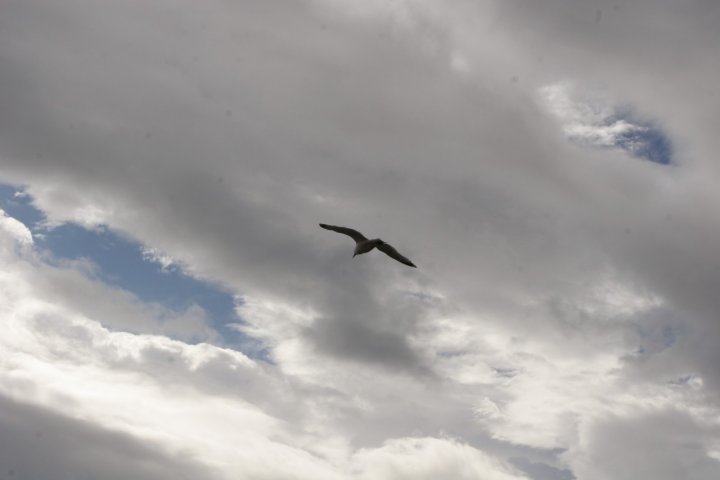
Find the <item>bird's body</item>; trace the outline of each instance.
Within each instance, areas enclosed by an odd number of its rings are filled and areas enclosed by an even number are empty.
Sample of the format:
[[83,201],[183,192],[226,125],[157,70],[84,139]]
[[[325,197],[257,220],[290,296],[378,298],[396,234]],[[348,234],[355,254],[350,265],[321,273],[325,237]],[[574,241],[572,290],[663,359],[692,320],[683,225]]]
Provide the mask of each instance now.
[[393,247],[389,244],[378,238],[374,239],[369,239],[356,230],[345,227],[334,226],[325,224],[319,224],[322,228],[344,234],[350,236],[356,242],[353,257],[369,252],[376,248],[396,260],[411,267],[418,268],[410,260],[403,256]]
[[369,239],[363,241],[357,242],[355,248],[353,257],[354,256],[370,252],[372,250],[383,242],[381,239]]

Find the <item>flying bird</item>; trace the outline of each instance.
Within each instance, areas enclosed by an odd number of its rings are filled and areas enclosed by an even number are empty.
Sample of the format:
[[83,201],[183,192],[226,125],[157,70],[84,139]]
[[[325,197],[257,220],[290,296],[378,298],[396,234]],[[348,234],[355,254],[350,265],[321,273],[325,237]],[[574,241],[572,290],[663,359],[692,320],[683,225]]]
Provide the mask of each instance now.
[[359,232],[351,228],[321,224],[318,225],[323,228],[350,236],[356,243],[353,257],[369,252],[376,248],[394,259],[402,263],[411,267],[418,268],[410,260],[399,253],[394,247],[380,239],[369,239]]

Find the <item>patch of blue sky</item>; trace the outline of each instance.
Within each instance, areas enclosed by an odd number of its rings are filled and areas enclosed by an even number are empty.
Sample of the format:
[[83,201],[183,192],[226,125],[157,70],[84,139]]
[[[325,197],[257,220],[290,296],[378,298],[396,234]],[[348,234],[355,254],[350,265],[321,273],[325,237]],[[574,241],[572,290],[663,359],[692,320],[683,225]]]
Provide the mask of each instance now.
[[667,135],[655,123],[640,119],[629,109],[620,109],[617,113],[606,120],[607,126],[620,122],[624,122],[634,127],[623,130],[614,137],[616,147],[624,149],[635,157],[663,165],[669,165],[672,161],[672,145]]
[[633,352],[633,356],[653,355],[673,347],[681,341],[688,335],[685,327],[681,323],[677,323],[679,319],[672,319],[673,323],[668,323],[659,318],[649,324],[636,324],[634,328],[642,342]]
[[662,165],[669,165],[673,163],[673,150],[670,138],[657,122],[642,115],[640,111],[633,106],[615,101],[611,95],[602,89],[585,89],[568,82],[561,82],[541,88],[540,92],[551,114],[558,118],[567,137],[572,142],[588,147],[611,149],[622,149],[636,158]]
[[22,190],[10,185],[0,183],[0,207],[10,215],[23,223],[34,232],[39,224],[44,218],[43,214],[39,210],[32,206],[30,199],[22,194]]
[[233,348],[237,348],[256,358],[265,358],[257,343],[227,325],[242,322],[235,312],[235,301],[232,294],[219,285],[199,280],[185,274],[179,268],[165,268],[157,262],[148,259],[141,244],[118,234],[107,228],[102,227],[90,230],[71,223],[64,224],[48,229],[43,226],[44,214],[33,206],[31,198],[16,187],[0,184],[0,207],[9,215],[22,222],[32,231],[37,248],[49,251],[57,259],[88,259],[96,268],[94,272],[98,279],[107,284],[130,292],[142,301],[159,303],[176,312],[182,312],[194,304],[203,308],[211,322],[212,327],[222,335],[224,345]]

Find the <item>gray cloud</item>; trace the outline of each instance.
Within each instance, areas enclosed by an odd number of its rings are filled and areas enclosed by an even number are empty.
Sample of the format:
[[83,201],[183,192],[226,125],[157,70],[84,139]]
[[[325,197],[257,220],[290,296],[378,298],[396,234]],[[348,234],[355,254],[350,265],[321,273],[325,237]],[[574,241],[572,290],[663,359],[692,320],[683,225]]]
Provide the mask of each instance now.
[[4,395],[0,395],[0,476],[9,479],[56,479],[60,480],[102,478],[111,480],[131,477],[145,480],[169,478],[187,479],[194,478],[221,478],[211,467],[200,464],[181,452],[170,452],[152,442],[101,427],[96,424],[72,418],[53,410],[16,401]]
[[[190,274],[216,280],[265,307],[245,310],[248,331],[265,340],[281,375],[290,375],[302,394],[337,413],[333,429],[355,414],[373,427],[357,435],[376,444],[386,435],[402,435],[414,424],[437,432],[445,421],[459,437],[477,433],[471,410],[487,397],[498,411],[484,410],[484,424],[495,437],[537,447],[572,447],[577,424],[566,419],[600,407],[585,397],[616,398],[617,389],[638,384],[638,397],[660,395],[650,387],[669,388],[664,373],[701,378],[704,391],[717,392],[717,243],[720,233],[715,223],[718,96],[715,92],[718,6],[711,1],[661,2],[463,2],[443,10],[429,2],[366,2],[363,6],[326,2],[163,3],[149,6],[75,0],[58,6],[41,1],[5,1],[0,26],[0,176],[25,185],[52,221],[102,222],[180,260]],[[621,152],[584,150],[566,141],[561,126],[539,99],[539,89],[568,79],[580,89],[602,89],[669,133],[677,164],[670,168],[637,161]],[[373,254],[351,260],[346,244],[316,227],[319,221],[350,225],[395,243],[422,268],[411,274]],[[399,375],[412,385],[434,385],[417,417],[403,417],[407,405],[390,385]],[[222,393],[235,378],[216,362],[202,372],[201,387]],[[346,402],[355,395],[398,414],[386,417]],[[717,408],[709,398],[669,395],[670,400]],[[487,374],[497,365],[517,373],[509,380]],[[579,388],[582,404],[561,407]],[[666,326],[677,337],[670,346],[662,342]],[[386,395],[399,403],[396,411],[379,399]],[[608,437],[598,436],[597,452],[604,451]],[[336,393],[318,401],[317,391]],[[447,411],[432,410],[447,399]],[[440,421],[422,420],[431,411]]]
[[696,479],[714,478],[720,471],[720,460],[708,456],[707,445],[713,443],[718,434],[716,427],[698,424],[692,417],[683,412],[670,410],[664,411],[646,412],[634,418],[612,418],[589,425],[584,433],[583,441],[589,442],[588,455],[577,459],[575,466],[579,478],[597,479],[610,477],[620,479],[643,478],[664,479],[668,480],[681,477]]

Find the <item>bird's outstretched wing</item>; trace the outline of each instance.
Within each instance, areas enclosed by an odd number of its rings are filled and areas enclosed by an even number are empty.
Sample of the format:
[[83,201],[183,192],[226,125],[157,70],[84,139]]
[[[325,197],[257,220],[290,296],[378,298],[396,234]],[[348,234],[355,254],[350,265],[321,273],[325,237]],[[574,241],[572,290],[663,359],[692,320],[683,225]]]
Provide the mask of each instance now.
[[367,238],[359,232],[353,229],[345,227],[335,226],[320,223],[319,226],[325,229],[333,231],[347,235],[351,237],[357,243],[367,240]]
[[410,260],[402,255],[393,247],[387,243],[383,243],[375,247],[392,258],[402,263],[411,267],[418,268]]

